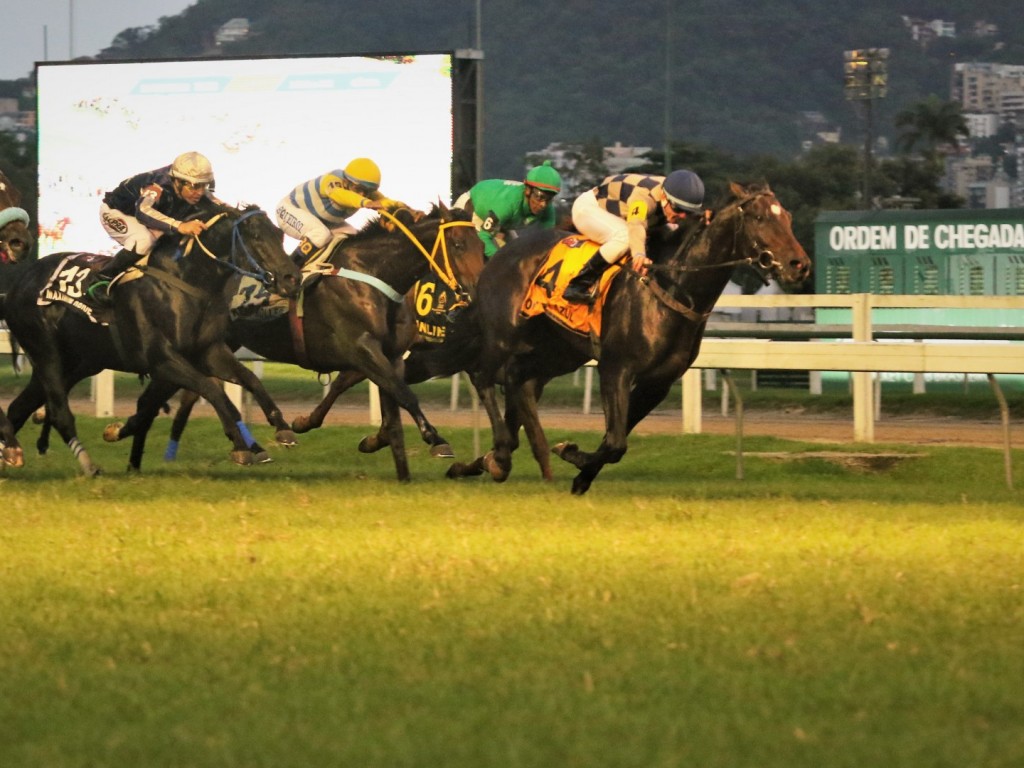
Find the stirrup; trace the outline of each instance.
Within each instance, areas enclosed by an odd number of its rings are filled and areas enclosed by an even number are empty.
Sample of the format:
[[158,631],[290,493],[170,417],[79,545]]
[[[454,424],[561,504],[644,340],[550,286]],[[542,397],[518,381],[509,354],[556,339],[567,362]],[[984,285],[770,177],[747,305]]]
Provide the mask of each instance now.
[[598,283],[592,285],[585,289],[572,287],[571,283],[563,290],[562,299],[568,303],[581,304],[591,306],[596,302],[597,296],[596,288]]
[[86,293],[93,301],[103,304],[107,304],[111,302],[112,298],[109,291],[112,280],[104,277],[95,282],[87,288]]

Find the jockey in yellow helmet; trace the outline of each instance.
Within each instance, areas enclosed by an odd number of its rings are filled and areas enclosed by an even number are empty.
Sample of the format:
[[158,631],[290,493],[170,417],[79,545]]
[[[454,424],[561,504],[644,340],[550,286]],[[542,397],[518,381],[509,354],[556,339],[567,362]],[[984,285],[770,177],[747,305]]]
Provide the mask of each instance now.
[[380,210],[404,207],[403,203],[386,197],[380,192],[381,170],[371,158],[360,157],[352,160],[342,169],[336,169],[299,184],[280,201],[276,209],[277,223],[286,234],[301,241],[296,256],[301,253],[304,261],[312,254],[355,232],[347,220],[360,209]]

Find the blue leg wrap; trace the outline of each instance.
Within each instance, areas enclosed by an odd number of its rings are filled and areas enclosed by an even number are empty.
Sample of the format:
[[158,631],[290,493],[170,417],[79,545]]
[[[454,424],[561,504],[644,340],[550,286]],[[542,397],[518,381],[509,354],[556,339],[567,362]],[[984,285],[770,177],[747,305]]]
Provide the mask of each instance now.
[[237,421],[236,425],[240,431],[243,439],[249,447],[253,447],[256,444],[256,440],[247,427],[242,421]]
[[165,450],[164,459],[166,461],[172,461],[176,460],[179,444],[178,440],[170,439]]

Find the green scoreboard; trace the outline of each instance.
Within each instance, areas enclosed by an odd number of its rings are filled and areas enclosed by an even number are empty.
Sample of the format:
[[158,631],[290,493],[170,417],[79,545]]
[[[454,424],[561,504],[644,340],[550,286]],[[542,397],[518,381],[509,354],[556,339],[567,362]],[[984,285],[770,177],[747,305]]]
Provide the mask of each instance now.
[[[983,210],[901,210],[822,212],[815,221],[815,292],[830,294],[858,293],[932,295],[1024,295],[1024,209],[987,209]],[[942,310],[898,310],[888,316],[890,322],[921,322],[982,325],[1024,324],[1024,313]]]

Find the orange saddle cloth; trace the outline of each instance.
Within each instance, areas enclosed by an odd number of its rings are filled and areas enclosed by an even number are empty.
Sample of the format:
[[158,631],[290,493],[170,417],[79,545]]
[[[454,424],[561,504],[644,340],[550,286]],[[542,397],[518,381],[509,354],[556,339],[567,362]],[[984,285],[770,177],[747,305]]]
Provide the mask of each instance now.
[[565,287],[597,250],[600,245],[574,234],[563,239],[552,249],[532,281],[520,311],[523,317],[532,317],[543,314],[571,331],[587,336],[600,336],[602,308],[611,281],[621,267],[614,265],[605,270],[600,280],[596,300],[593,306],[566,302],[562,297]]

